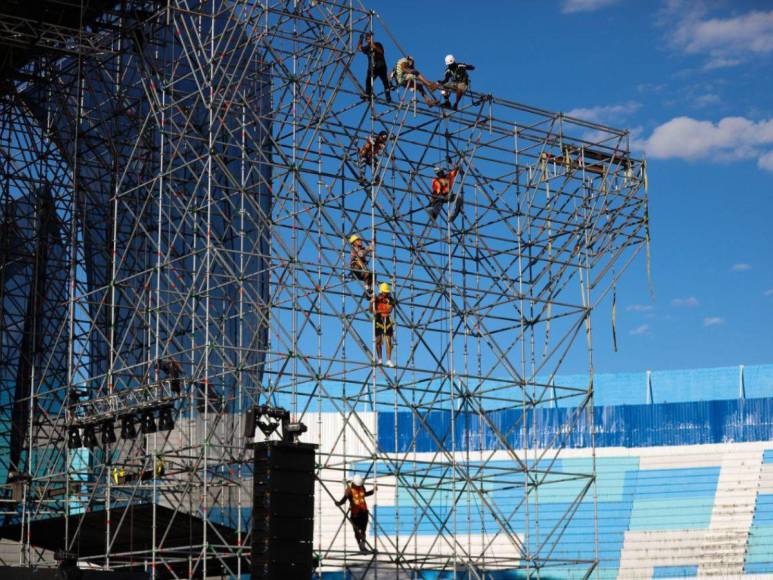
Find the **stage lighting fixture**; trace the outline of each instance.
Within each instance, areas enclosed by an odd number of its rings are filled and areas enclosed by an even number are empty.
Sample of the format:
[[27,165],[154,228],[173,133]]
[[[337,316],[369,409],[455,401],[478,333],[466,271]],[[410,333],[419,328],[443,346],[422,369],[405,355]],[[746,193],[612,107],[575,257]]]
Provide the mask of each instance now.
[[113,420],[109,420],[101,424],[101,435],[102,445],[105,446],[112,444],[116,442],[115,425]]
[[159,431],[168,431],[173,429],[175,424],[173,416],[173,412],[172,407],[167,406],[160,409],[159,415],[158,428]]
[[134,417],[131,415],[126,415],[121,418],[121,438],[126,439],[133,439],[136,437],[137,433],[134,423]]
[[145,434],[155,433],[157,430],[155,422],[152,411],[144,411],[142,415],[140,428],[142,433]]
[[90,449],[96,447],[98,444],[95,433],[95,429],[94,425],[88,425],[84,427],[82,442],[84,447],[86,447]]
[[78,448],[82,447],[81,437],[80,436],[79,429],[76,427],[70,427],[68,431],[68,447],[72,449]]

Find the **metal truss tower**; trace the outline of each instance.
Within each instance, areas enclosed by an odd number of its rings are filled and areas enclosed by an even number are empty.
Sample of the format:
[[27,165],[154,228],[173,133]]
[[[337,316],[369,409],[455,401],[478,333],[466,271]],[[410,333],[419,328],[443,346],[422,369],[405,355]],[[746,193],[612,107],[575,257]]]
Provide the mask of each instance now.
[[[361,32],[389,33],[376,14],[349,0],[152,0],[115,3],[96,15],[83,9],[75,36],[55,28],[35,38],[57,48],[22,64],[24,74],[2,89],[0,140],[2,170],[0,440],[4,522],[16,534],[22,563],[45,561],[54,547],[67,549],[97,567],[148,569],[156,577],[201,577],[247,573],[250,541],[251,471],[243,433],[244,410],[257,404],[281,405],[311,428],[304,441],[319,443],[315,543],[321,571],[345,568],[417,576],[421,570],[445,570],[483,577],[492,570],[518,569],[527,574],[590,574],[598,554],[568,554],[560,545],[577,512],[594,516],[595,464],[568,470],[558,459],[574,436],[593,441],[591,314],[647,240],[646,169],[628,150],[628,133],[472,91],[455,111],[428,106],[409,89],[394,90],[393,101],[363,98],[365,59],[356,48]],[[378,363],[372,317],[362,283],[350,275],[348,237],[355,232],[375,245],[370,265],[378,282],[388,282],[396,299],[395,368]],[[356,472],[379,484],[369,539],[375,553],[358,553],[342,509],[334,507],[344,481]],[[453,195],[463,195],[464,211],[451,223],[447,207],[434,222],[426,213],[435,165],[459,164]],[[170,410],[175,427],[132,434],[124,419],[154,414]],[[557,383],[558,370],[568,357],[585,365],[591,380],[582,385]],[[366,165],[357,156],[364,141],[382,130],[389,134],[384,150]],[[541,498],[561,488],[563,513],[540,517]],[[79,447],[111,421],[129,431]],[[5,20],[1,26],[22,37],[30,23]]]

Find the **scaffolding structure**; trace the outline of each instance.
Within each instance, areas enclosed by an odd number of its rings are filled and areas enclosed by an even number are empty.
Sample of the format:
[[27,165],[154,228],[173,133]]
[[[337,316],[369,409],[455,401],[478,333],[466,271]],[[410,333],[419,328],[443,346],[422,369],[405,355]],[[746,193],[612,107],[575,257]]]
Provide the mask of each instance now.
[[[260,404],[282,405],[311,428],[304,441],[319,443],[315,547],[321,571],[344,569],[416,575],[422,570],[453,571],[483,578],[490,570],[517,569],[533,575],[568,572],[582,576],[594,571],[597,554],[567,555],[559,547],[575,513],[594,505],[595,465],[580,473],[563,469],[557,459],[572,435],[593,438],[591,314],[647,240],[646,167],[629,153],[628,133],[471,91],[456,111],[427,106],[410,88],[397,88],[390,104],[379,93],[363,99],[366,59],[358,50],[359,35],[370,30],[383,40],[389,32],[377,14],[350,0],[170,0],[166,2],[131,0],[82,20],[77,36],[42,35],[62,51],[35,57],[0,97],[0,135],[2,212],[0,294],[0,471],[4,522],[19,531],[20,563],[33,565],[51,558],[35,525],[50,518],[64,519],[63,547],[96,567],[148,569],[155,577],[201,577],[247,573],[250,541],[250,457],[245,445],[244,410]],[[374,245],[370,264],[377,282],[389,282],[396,300],[394,369],[378,362],[369,297],[350,271],[348,238],[355,232]],[[378,484],[367,555],[356,550],[343,509],[332,507],[355,472]],[[72,438],[106,422],[171,408],[175,426],[82,448]],[[459,166],[452,194],[464,196],[464,211],[452,222],[446,205],[436,221],[427,215],[435,166]],[[576,481],[558,523],[540,527],[540,494]],[[555,380],[565,360],[582,361],[591,379],[585,384],[560,384]],[[389,136],[383,151],[366,165],[357,158],[360,146],[382,130]],[[148,541],[134,545],[132,508],[149,508]],[[101,523],[102,547],[90,551],[82,538],[87,521]],[[544,409],[570,408],[546,431]],[[191,541],[180,543],[174,532],[183,523]],[[379,508],[379,498],[389,498],[392,518]],[[402,52],[396,44],[386,48],[391,63]]]

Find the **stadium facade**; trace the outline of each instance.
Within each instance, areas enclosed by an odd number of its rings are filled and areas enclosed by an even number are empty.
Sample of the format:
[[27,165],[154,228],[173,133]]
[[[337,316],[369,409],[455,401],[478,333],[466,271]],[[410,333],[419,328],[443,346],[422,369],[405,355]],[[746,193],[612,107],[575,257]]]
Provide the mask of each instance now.
[[[595,382],[595,450],[586,441],[576,437],[560,455],[561,471],[581,470],[595,460],[597,479],[596,506],[590,497],[578,507],[557,550],[556,557],[580,560],[595,556],[594,533],[598,531],[598,578],[739,577],[764,577],[773,570],[773,365],[749,366],[597,375]],[[540,530],[545,534],[560,527],[560,520],[577,494],[577,481],[546,487],[539,497],[539,513],[513,524],[520,535]],[[383,413],[378,415],[385,448],[423,462],[438,450],[427,438],[410,446],[403,444],[412,440],[411,424],[398,414],[395,440],[395,414]],[[407,532],[411,511],[399,507],[400,500],[388,485],[379,487],[374,514],[383,531],[396,535]],[[496,542],[497,523],[473,509],[465,512],[466,529],[460,526],[461,542]],[[331,502],[322,501],[317,533],[321,545],[328,545],[341,520]],[[555,435],[552,426],[563,424],[561,404],[541,411],[539,439],[548,440]],[[522,498],[522,489],[499,491],[498,501],[515,506]],[[425,525],[414,542],[438,546],[431,526]],[[336,414],[330,413],[321,418],[329,437],[338,430]],[[578,570],[552,571],[550,578],[582,577]],[[435,498],[436,510],[448,508],[448,494]],[[561,377],[562,384],[583,383],[587,377]],[[504,455],[487,465],[492,471],[509,460]],[[502,571],[491,578],[520,578],[519,573]],[[448,420],[441,412],[431,419],[439,424]],[[506,411],[496,418],[500,422],[513,420]],[[485,442],[473,450],[473,456],[486,450]],[[331,571],[329,578],[346,577]]]

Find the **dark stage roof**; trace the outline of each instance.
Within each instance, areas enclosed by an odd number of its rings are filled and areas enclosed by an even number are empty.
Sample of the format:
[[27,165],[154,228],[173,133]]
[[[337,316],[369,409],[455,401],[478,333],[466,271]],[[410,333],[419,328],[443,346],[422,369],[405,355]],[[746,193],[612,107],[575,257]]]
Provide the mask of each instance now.
[[[122,4],[119,0],[0,0],[0,91],[5,92],[13,80],[24,80],[28,75],[21,70],[37,58],[44,56],[58,57],[67,54],[74,54],[81,50],[84,43],[88,45],[87,38],[105,30],[117,29],[110,18],[103,18],[107,14],[114,11]],[[148,13],[141,10],[128,8],[126,14],[147,17]],[[155,3],[151,0],[140,4],[145,7]]]

